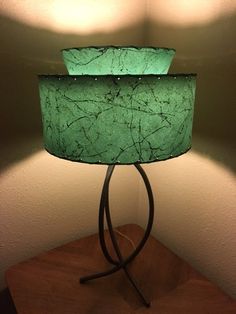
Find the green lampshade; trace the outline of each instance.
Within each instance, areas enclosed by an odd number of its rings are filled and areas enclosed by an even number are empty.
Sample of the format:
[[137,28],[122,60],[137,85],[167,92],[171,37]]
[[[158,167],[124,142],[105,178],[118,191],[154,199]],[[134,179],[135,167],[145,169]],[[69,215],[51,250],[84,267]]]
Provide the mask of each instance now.
[[170,66],[172,60],[175,53],[175,49],[151,47],[118,47],[110,46],[108,47],[91,47],[71,48],[62,50],[64,62],[70,75],[106,75],[108,74],[117,75],[130,74],[128,75],[155,74],[166,74]]
[[121,76],[113,75],[104,75],[96,76],[92,75],[60,76],[56,75],[48,76],[39,76],[39,84],[44,133],[45,147],[49,152],[59,157],[76,161],[91,163],[114,164],[118,163],[122,164],[143,163],[166,159],[177,156],[187,151],[191,145],[191,140],[196,76],[193,74],[188,75],[125,75]]
[[[102,191],[99,209],[99,239],[103,254],[107,261],[114,265],[111,269],[80,278],[80,284],[106,276],[126,267],[140,252],[149,237],[154,217],[154,201],[151,186],[145,172],[139,164],[163,160],[181,155],[191,147],[191,143],[196,76],[195,74],[166,75],[174,54],[174,50],[163,48],[107,47],[68,48],[62,51],[64,60],[70,75],[39,75],[39,82],[40,99],[43,122],[44,141],[46,150],[55,156],[74,161],[96,164],[109,164]],[[109,185],[115,164],[134,164],[143,179],[147,191],[149,203],[148,223],[142,239],[130,255],[123,259],[112,225],[109,206]],[[105,218],[109,231],[110,239],[117,256],[117,260],[110,255],[104,236],[104,228]],[[144,296],[128,272],[126,274],[145,306],[149,307],[150,303]]]

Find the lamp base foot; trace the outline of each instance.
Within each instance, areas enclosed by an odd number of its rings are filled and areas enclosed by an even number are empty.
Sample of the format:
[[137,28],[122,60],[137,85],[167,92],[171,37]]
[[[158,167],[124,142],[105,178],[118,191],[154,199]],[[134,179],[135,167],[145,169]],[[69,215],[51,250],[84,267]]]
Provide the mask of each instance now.
[[[149,300],[147,300],[143,293],[137,285],[130,273],[125,266],[123,269],[128,279],[136,291],[139,297],[142,302],[146,307],[150,307],[151,304]],[[103,272],[96,273],[92,275],[86,276],[80,278],[80,283],[83,284],[87,283],[89,281],[96,279],[101,278],[105,276],[109,275],[116,271],[115,266],[113,269]]]

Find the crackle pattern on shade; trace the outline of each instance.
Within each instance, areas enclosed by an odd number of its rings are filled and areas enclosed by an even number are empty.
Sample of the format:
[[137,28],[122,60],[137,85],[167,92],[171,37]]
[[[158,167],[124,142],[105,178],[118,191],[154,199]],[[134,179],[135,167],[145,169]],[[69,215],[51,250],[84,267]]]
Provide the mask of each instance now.
[[133,75],[150,74],[166,74],[170,66],[172,60],[175,53],[174,49],[150,47],[121,47],[123,48],[115,47],[88,47],[84,48],[71,48],[62,50],[64,62],[70,75],[104,75],[109,74],[120,75],[129,74]]
[[162,160],[177,156],[187,151],[191,145],[191,139],[196,75],[163,76],[147,75],[141,77],[135,76],[124,76],[120,77],[109,75],[111,76],[40,76],[39,81],[41,105],[43,121],[45,148],[52,154],[66,159],[90,163],[100,163],[109,164],[118,163],[123,164],[151,162],[157,160]]

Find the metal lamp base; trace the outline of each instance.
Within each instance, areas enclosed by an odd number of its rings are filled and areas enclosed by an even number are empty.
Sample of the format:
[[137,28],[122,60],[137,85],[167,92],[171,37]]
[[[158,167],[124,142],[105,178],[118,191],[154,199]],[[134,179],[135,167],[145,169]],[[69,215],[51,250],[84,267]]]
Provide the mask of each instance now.
[[[143,237],[140,242],[135,249],[129,256],[125,258],[123,257],[116,238],[111,219],[110,211],[109,206],[109,185],[111,177],[115,167],[115,165],[109,165],[107,171],[102,191],[100,203],[99,214],[99,238],[101,247],[105,258],[114,266],[109,270],[80,278],[80,283],[85,283],[91,280],[97,279],[106,276],[110,275],[122,269],[125,273],[128,279],[136,291],[141,300],[146,307],[150,307],[150,301],[148,301],[139,288],[130,274],[127,268],[127,265],[134,260],[134,259],[140,252],[144,246],[150,234],[152,227],[154,215],[154,203],[153,196],[150,183],[145,172],[139,164],[134,165],[140,174],[144,182],[147,191],[149,202],[149,216],[147,226]],[[111,241],[118,259],[113,259],[109,252],[105,241],[104,232],[104,220],[106,216],[107,224]]]

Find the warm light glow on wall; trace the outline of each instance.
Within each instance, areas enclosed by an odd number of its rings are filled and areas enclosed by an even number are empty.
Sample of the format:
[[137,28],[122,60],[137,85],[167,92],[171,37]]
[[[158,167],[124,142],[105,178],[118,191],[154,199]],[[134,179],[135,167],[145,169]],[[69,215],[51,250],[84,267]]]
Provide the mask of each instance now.
[[236,1],[230,0],[148,0],[149,8],[148,12],[152,19],[160,23],[182,26],[206,24],[225,16],[233,13],[236,9]]
[[4,0],[0,2],[0,13],[4,15],[34,27],[46,29],[62,33],[70,33],[87,34],[95,32],[110,32],[136,23],[142,19],[145,13],[145,1],[141,0],[56,0],[42,0],[38,1],[32,0],[26,0],[22,1],[16,0]]

